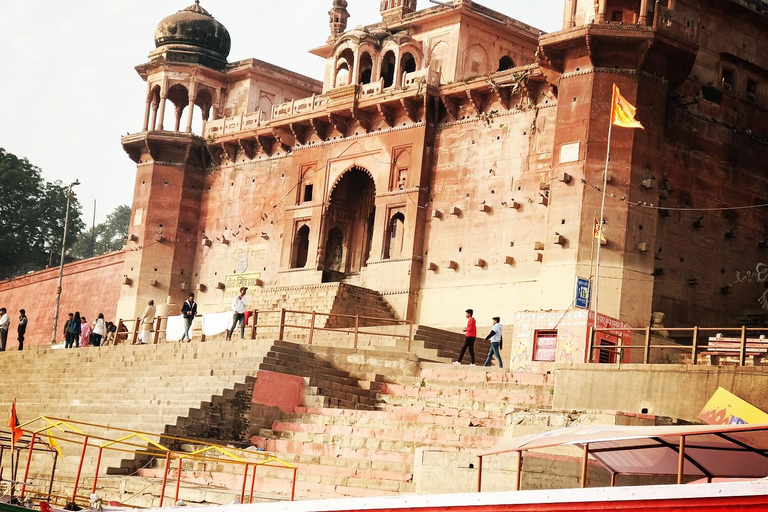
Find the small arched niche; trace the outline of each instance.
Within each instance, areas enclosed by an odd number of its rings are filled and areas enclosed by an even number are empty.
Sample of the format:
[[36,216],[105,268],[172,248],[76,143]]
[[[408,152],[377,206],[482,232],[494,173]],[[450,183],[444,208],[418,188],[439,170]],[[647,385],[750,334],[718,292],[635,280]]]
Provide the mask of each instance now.
[[396,58],[394,52],[390,50],[386,52],[382,58],[381,71],[381,75],[383,79],[383,85],[385,89],[393,86],[395,82]]
[[504,71],[515,68],[515,64],[512,58],[508,55],[505,55],[500,58],[499,62],[498,71]]
[[307,263],[309,250],[309,243],[310,229],[308,225],[302,224],[296,232],[294,238],[292,255],[291,268],[305,268]]

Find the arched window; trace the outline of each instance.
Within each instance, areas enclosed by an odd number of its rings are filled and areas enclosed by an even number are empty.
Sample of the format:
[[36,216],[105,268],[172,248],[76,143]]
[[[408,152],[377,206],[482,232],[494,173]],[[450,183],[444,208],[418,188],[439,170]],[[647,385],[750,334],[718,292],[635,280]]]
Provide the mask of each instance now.
[[411,73],[416,71],[416,61],[414,57],[411,53],[407,52],[402,55],[401,60],[401,73]]
[[334,79],[334,87],[342,87],[351,84],[350,80],[352,79],[354,55],[351,49],[347,48],[341,52],[337,60],[336,65]]
[[[184,109],[189,105],[189,95],[188,90],[184,85],[176,84],[169,88],[167,96],[167,100],[173,104],[175,108],[173,115],[175,120],[174,125],[174,131],[180,131],[181,119]],[[166,117],[169,113],[167,107],[166,109]]]
[[395,64],[396,60],[395,55],[393,51],[389,51],[382,57],[381,75],[384,80],[384,87],[387,88],[393,86],[395,82]]
[[359,67],[360,71],[360,75],[359,84],[369,84],[372,82],[373,62],[371,57],[369,53],[365,52],[361,55]]
[[304,268],[307,263],[309,248],[309,242],[310,228],[306,224],[300,227],[294,236],[293,251],[293,255],[291,268]]
[[396,212],[390,219],[388,224],[387,235],[384,246],[383,259],[395,259],[400,257],[402,253],[404,236],[404,222],[405,218],[403,212]]
[[499,64],[498,71],[503,71],[511,69],[513,69],[515,66],[514,62],[510,56],[506,55],[499,60]]

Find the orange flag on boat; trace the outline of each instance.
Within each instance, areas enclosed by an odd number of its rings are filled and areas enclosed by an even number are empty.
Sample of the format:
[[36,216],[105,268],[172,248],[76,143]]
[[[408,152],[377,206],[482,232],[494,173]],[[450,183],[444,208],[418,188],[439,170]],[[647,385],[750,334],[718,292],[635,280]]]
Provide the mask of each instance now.
[[20,425],[17,415],[16,410],[16,402],[15,398],[12,404],[10,416],[8,426],[11,430],[12,436],[12,447],[16,445],[14,444],[23,436],[23,432],[19,425]]
[[636,107],[627,101],[621,94],[616,84],[613,84],[613,89],[611,113],[611,121],[613,125],[628,128],[637,128],[644,129],[643,125],[635,119]]

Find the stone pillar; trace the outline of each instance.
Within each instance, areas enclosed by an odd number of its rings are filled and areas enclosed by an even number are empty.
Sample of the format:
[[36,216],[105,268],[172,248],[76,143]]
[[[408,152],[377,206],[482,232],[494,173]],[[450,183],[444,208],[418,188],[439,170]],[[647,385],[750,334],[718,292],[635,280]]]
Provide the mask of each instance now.
[[157,122],[156,129],[158,131],[163,131],[163,123],[165,112],[166,96],[164,92],[160,96],[160,103]]
[[676,0],[668,0],[668,9],[672,11],[675,11],[676,7]]
[[571,27],[575,27],[576,25],[577,3],[577,0],[571,0],[570,8],[570,19],[569,26]]
[[640,10],[638,22],[639,24],[644,26],[647,25],[648,4],[648,0],[641,0],[640,6]]
[[149,125],[153,131],[155,129],[156,125],[158,110],[159,106],[157,100],[156,102],[154,96],[151,102],[151,119]]
[[194,109],[197,92],[197,83],[193,80],[190,87],[189,92],[189,99],[187,121],[185,132],[190,134],[192,131],[192,126],[194,114]]
[[181,116],[182,118],[184,106],[182,105],[178,105],[174,104],[175,110],[175,119],[174,130],[175,132],[179,132],[180,130]]
[[401,88],[402,84],[403,73],[400,68],[401,67],[401,63],[402,49],[399,49],[395,57],[395,74],[393,86],[397,89]]
[[359,84],[360,80],[360,51],[359,47],[355,49],[354,56],[353,67],[350,71],[350,85],[355,85]]
[[151,105],[151,100],[149,97],[146,99],[146,103],[144,116],[143,123],[143,127],[142,131],[146,132],[148,130]]
[[605,23],[605,16],[607,0],[599,0],[597,22],[600,23]]

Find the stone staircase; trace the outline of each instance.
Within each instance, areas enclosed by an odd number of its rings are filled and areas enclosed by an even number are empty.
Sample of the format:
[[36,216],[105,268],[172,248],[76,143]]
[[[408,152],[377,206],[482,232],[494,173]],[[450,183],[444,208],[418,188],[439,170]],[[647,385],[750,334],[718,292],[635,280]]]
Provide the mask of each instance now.
[[[386,300],[377,291],[342,283],[325,283],[315,285],[280,287],[266,287],[253,292],[251,299],[252,307],[261,311],[273,311],[283,309],[309,312],[314,311],[339,315],[358,315],[365,317],[399,320],[399,317]],[[354,326],[354,319],[319,315],[316,320],[317,327],[340,328]],[[360,326],[385,325],[388,322],[366,319],[360,319]]]
[[[550,407],[552,384],[547,376],[509,374],[495,369],[445,364],[457,356],[464,335],[417,326],[410,354],[403,350],[403,340],[373,336],[367,350],[266,340],[218,341],[185,344],[161,343],[157,345],[7,352],[0,357],[0,399],[8,403],[16,396],[21,421],[43,415],[109,426],[104,429],[88,428],[89,434],[113,439],[123,434],[113,427],[244,446],[251,443],[298,467],[296,497],[380,496],[414,491],[414,457],[418,450],[469,450],[491,446],[502,439],[505,415],[520,406]],[[105,450],[98,479],[110,499],[125,499],[130,493],[132,505],[157,505],[163,462]],[[182,499],[191,503],[230,502],[238,492],[242,479],[242,467],[190,460],[183,468]],[[287,376],[303,382],[300,405],[266,416],[254,417],[255,390],[266,374]],[[292,471],[260,466],[255,483],[261,499],[285,498],[290,493]],[[80,445],[63,444],[64,460],[59,462],[57,484],[65,494],[72,481],[80,455]],[[39,453],[33,457],[31,479],[47,489],[51,454]],[[80,484],[83,496],[89,493],[95,471],[97,450],[91,448],[86,455]],[[173,449],[193,449],[177,441]],[[7,471],[10,460],[1,461]]]

